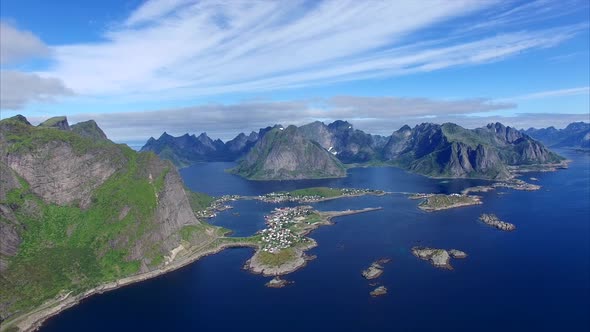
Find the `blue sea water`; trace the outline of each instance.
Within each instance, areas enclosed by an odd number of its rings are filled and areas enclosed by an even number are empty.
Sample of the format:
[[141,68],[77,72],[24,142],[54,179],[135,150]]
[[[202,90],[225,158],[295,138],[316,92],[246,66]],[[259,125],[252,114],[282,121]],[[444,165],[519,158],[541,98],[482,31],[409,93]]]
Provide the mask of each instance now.
[[[320,245],[308,253],[318,256],[301,270],[287,276],[294,284],[281,289],[269,289],[263,285],[268,279],[242,270],[243,263],[254,253],[252,249],[231,249],[202,259],[186,267],[159,277],[93,297],[49,320],[42,331],[388,331],[589,331],[590,324],[590,155],[568,151],[559,151],[573,161],[569,169],[556,172],[527,174],[522,178],[537,177],[542,189],[533,193],[504,189],[483,194],[483,205],[425,214],[416,207],[418,203],[402,195],[372,196],[334,200],[314,204],[320,211],[381,206],[384,210],[337,218],[335,225],[322,227],[310,234]],[[255,195],[274,191],[319,186],[369,188],[400,192],[454,192],[486,181],[464,180],[441,181],[410,174],[395,168],[362,168],[350,170],[348,178],[306,181],[260,182],[248,181],[224,172],[232,164],[207,162],[181,170],[181,174],[190,189],[215,195],[228,194]],[[264,227],[262,216],[278,205],[252,201],[240,201],[233,204],[235,208],[221,213],[211,223],[233,229],[235,236],[249,235]],[[413,256],[409,249],[415,245],[460,249],[468,253],[469,258],[451,261],[453,271],[437,269]],[[371,298],[368,293],[373,288],[359,273],[373,261],[382,257],[392,258],[379,282],[388,288],[389,292],[385,297]],[[480,213],[493,213],[517,226],[515,232],[502,232],[478,222]]]

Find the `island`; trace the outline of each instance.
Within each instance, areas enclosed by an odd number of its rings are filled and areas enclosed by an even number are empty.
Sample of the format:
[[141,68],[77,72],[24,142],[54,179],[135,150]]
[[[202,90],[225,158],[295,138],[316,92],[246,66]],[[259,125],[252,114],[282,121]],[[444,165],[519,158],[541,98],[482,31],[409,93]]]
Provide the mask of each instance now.
[[356,197],[366,195],[382,196],[388,193],[381,190],[366,189],[344,188],[313,187],[309,188],[301,189],[288,192],[273,192],[255,197],[257,199],[265,202],[274,203],[292,202],[303,203],[312,203],[346,197]]
[[387,258],[383,258],[378,260],[374,262],[366,269],[361,272],[362,276],[366,279],[368,280],[375,279],[381,276],[383,272],[383,267],[382,265],[387,263],[391,260]]
[[282,279],[278,276],[275,277],[265,284],[266,287],[273,288],[282,288],[289,284],[291,284],[294,282]]
[[482,204],[480,196],[453,193],[448,195],[442,194],[416,194],[410,195],[409,199],[419,199],[423,200],[418,206],[422,211],[430,212],[467,206],[474,205]]
[[[463,190],[460,194],[466,195],[472,192],[486,192],[494,190],[498,188],[506,188],[523,191],[535,191],[541,189],[541,186],[535,184],[531,184],[526,182],[522,180],[513,178],[507,181],[496,182],[490,185],[484,186],[480,186],[470,187]],[[532,181],[536,181],[539,179],[531,178]]]
[[464,252],[456,249],[452,249],[448,250],[425,247],[416,246],[412,248],[412,253],[417,257],[423,260],[430,261],[432,265],[436,267],[451,270],[454,268],[450,264],[450,258],[462,259],[467,257],[467,254]]
[[379,286],[374,289],[374,290],[370,292],[370,295],[373,297],[381,296],[387,294],[387,288],[384,286]]
[[501,220],[494,214],[483,214],[479,217],[479,221],[480,220],[486,224],[501,230],[506,231],[513,231],[517,228],[514,224],[506,222]]
[[309,256],[304,253],[318,244],[314,240],[305,236],[313,230],[323,225],[332,225],[331,219],[335,217],[368,212],[378,210],[382,208],[367,208],[359,210],[353,210],[322,212],[315,210],[310,206],[304,205],[295,207],[275,208],[272,213],[265,217],[267,227],[250,238],[236,238],[232,240],[241,243],[249,243],[256,248],[255,254],[245,263],[244,268],[254,273],[266,276],[278,276],[290,273],[304,266],[306,262],[315,258],[314,256]]

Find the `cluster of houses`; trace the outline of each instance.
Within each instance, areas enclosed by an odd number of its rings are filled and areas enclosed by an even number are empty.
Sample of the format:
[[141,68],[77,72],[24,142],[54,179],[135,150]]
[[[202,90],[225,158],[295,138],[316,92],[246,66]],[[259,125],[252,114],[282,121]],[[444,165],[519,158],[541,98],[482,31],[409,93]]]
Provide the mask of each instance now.
[[233,207],[225,203],[232,201],[235,201],[241,198],[239,195],[223,195],[212,202],[209,207],[203,210],[197,212],[196,214],[198,218],[212,218],[217,216],[217,212],[225,211]]
[[272,214],[265,216],[267,227],[260,232],[262,236],[262,250],[271,253],[275,253],[283,249],[288,248],[301,241],[301,236],[293,231],[290,227],[295,224],[304,220],[309,215],[313,213],[313,208],[310,206],[300,206],[296,207],[275,208]]
[[[311,203],[320,201],[327,198],[319,195],[292,196],[289,192],[273,192],[265,195],[258,196],[257,199],[265,202],[274,203],[290,202]],[[342,189],[334,189],[340,191],[340,196],[355,196],[369,194],[380,194],[384,192],[376,190],[368,189],[356,189],[344,188]]]

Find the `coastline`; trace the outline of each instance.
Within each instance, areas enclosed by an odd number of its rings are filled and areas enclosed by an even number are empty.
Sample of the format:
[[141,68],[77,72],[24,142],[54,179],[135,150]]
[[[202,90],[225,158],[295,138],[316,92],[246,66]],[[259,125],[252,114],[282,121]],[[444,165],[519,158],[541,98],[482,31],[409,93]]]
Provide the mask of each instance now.
[[48,301],[39,307],[28,312],[5,321],[0,328],[0,331],[8,331],[8,328],[15,326],[21,331],[29,332],[38,330],[46,320],[78,304],[83,300],[97,294],[100,294],[160,276],[188,265],[203,257],[218,253],[229,248],[257,247],[250,242],[222,242],[216,245],[215,242],[225,238],[221,237],[208,242],[205,245],[193,248],[189,248],[189,253],[161,268],[148,272],[127,277],[95,287],[83,293],[71,297],[69,293],[61,298]]

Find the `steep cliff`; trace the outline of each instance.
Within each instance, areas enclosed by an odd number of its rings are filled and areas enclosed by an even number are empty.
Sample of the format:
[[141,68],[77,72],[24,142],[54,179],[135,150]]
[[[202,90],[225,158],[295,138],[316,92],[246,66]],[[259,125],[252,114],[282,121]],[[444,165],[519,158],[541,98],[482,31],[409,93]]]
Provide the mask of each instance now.
[[360,163],[372,161],[380,158],[382,149],[387,142],[387,138],[377,135],[372,135],[353,128],[352,124],[346,121],[338,120],[327,125],[318,121],[299,127],[299,131],[307,138],[318,143],[334,155],[344,163]]
[[152,153],[137,153],[125,145],[119,145],[105,139],[95,139],[69,128],[66,119],[59,119],[59,125],[32,126],[21,116],[0,121],[0,234],[2,241],[0,248],[0,318],[4,318],[37,306],[47,300],[70,292],[76,294],[100,284],[163,266],[165,256],[181,244],[184,227],[197,227],[203,230],[201,236],[191,237],[193,241],[210,241],[215,232],[204,232],[209,226],[199,222],[193,212],[181,179],[173,165],[160,159]]
[[346,170],[339,160],[316,142],[304,137],[294,125],[286,128],[276,127],[266,133],[256,144],[248,154],[233,171],[237,174],[250,179],[263,180],[287,180],[317,178],[340,177],[346,176]]

